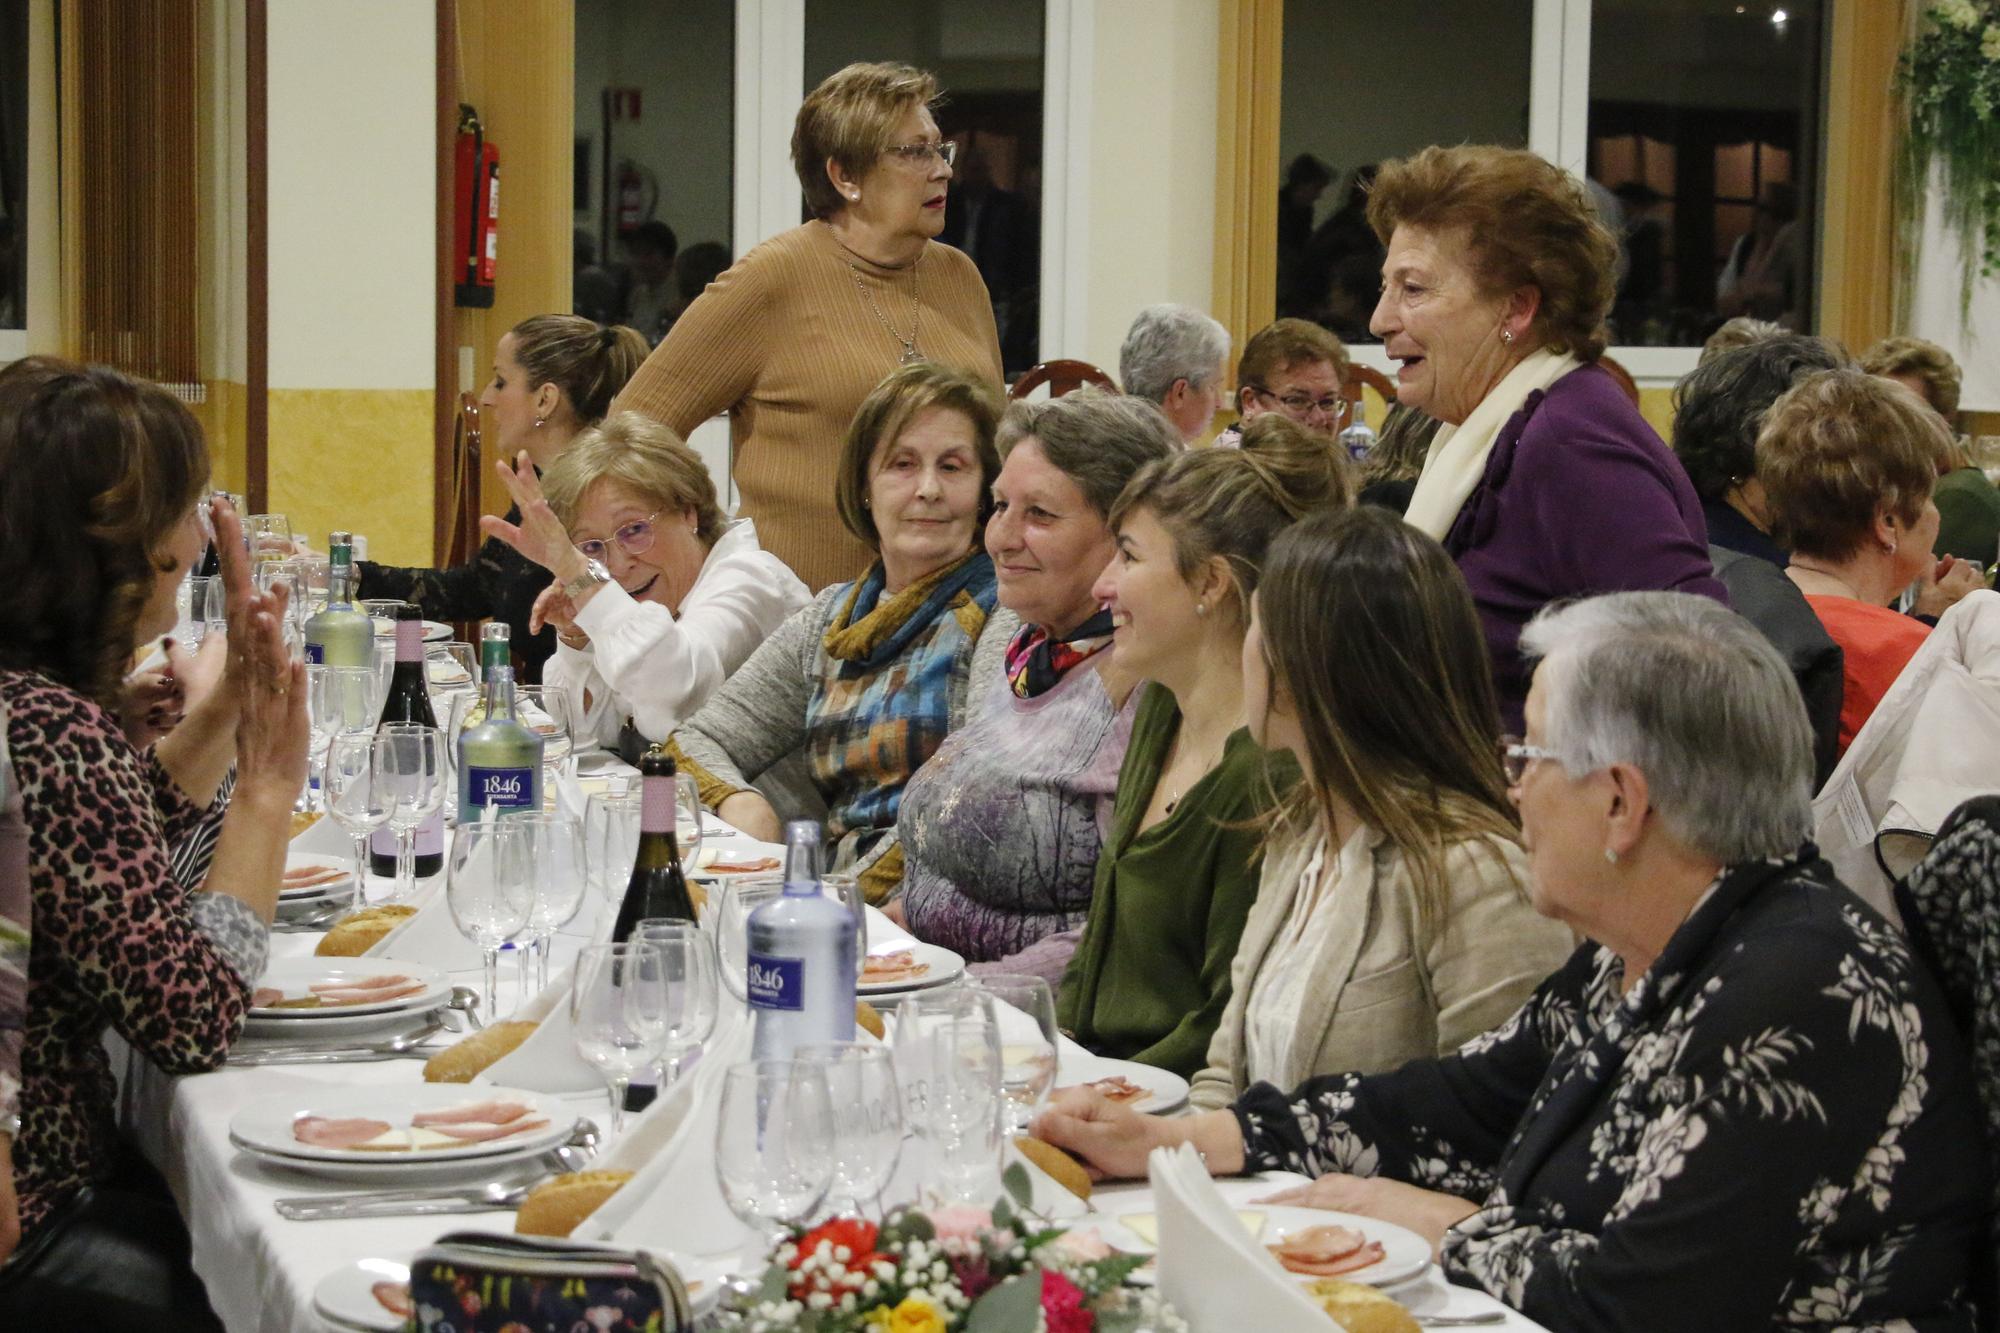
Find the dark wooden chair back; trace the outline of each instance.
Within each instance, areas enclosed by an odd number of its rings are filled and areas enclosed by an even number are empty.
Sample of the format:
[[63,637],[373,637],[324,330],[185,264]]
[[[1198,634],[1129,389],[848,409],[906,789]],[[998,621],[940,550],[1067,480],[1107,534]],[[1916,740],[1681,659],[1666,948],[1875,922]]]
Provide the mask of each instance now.
[[1044,385],[1048,386],[1051,397],[1061,397],[1088,383],[1103,387],[1113,392],[1118,392],[1118,385],[1109,374],[1088,362],[1072,359],[1056,359],[1037,364],[1021,376],[1008,392],[1011,400],[1022,400]]
[[[450,568],[475,560],[482,539],[479,521],[483,511],[482,496],[483,462],[480,408],[477,398],[468,393],[462,393],[454,437],[451,518],[447,548],[441,554],[440,567]],[[454,633],[459,640],[477,645],[479,620],[455,622]]]

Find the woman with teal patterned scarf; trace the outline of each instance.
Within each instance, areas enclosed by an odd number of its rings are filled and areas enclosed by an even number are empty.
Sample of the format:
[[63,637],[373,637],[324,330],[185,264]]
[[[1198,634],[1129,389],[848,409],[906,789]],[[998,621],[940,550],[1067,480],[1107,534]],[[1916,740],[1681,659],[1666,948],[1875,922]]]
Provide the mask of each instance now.
[[834,585],[782,625],[671,739],[677,760],[698,779],[703,801],[729,822],[762,839],[781,841],[781,815],[752,784],[780,761],[802,754],[825,813],[834,866],[857,873],[871,901],[883,897],[902,880],[902,855],[894,831],[904,783],[968,713],[972,682],[997,676],[1016,618],[996,608],[996,574],[980,543],[991,483],[1000,469],[993,442],[999,407],[983,383],[938,365],[921,363],[891,373],[861,405],[844,444],[836,502],[846,528],[878,551],[877,561],[856,581]]

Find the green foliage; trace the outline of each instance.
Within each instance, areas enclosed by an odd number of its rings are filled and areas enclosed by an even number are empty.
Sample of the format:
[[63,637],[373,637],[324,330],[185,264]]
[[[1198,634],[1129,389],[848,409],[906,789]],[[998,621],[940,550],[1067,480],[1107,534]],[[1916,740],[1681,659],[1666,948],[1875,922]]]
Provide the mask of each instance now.
[[982,1295],[968,1311],[965,1333],[1035,1333],[1040,1318],[1042,1278],[1040,1270],[1032,1267],[1021,1274],[1011,1278]]
[[1964,265],[1961,277],[1961,319],[1968,317],[1972,293],[1979,278],[2000,275],[2000,18],[1990,0],[1941,0],[1926,11],[1924,28],[1898,59],[1897,82],[1903,103],[1904,135],[1897,162],[1896,198],[1902,234],[1899,247],[1906,274],[1914,267],[1916,230],[1920,227],[1928,183],[1934,170],[1942,187],[1944,220],[1960,244]]

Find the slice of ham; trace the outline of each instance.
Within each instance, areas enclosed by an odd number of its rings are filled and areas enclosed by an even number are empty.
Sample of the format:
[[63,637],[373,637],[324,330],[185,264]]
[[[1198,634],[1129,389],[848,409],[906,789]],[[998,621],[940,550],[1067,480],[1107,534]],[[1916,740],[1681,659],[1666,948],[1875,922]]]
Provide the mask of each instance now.
[[514,1102],[489,1100],[478,1104],[419,1113],[413,1116],[411,1122],[414,1126],[440,1128],[448,1125],[469,1123],[508,1124],[530,1113],[532,1107]]
[[1327,1277],[1356,1271],[1379,1262],[1384,1256],[1383,1246],[1353,1228],[1330,1224],[1307,1228],[1287,1236],[1283,1242],[1266,1247],[1287,1271],[1305,1275]]
[[1114,1075],[1094,1081],[1086,1085],[1112,1101],[1124,1104],[1140,1100],[1150,1095],[1150,1090],[1123,1077]]
[[860,981],[871,984],[914,979],[922,976],[929,971],[929,965],[916,963],[914,951],[907,949],[870,955],[865,959]]
[[414,1312],[408,1283],[388,1281],[381,1281],[372,1285],[371,1292],[375,1300],[388,1312],[400,1318],[407,1319]]
[[262,1008],[271,1006],[284,998],[284,993],[281,989],[266,987],[261,987],[254,990],[251,1000],[251,1008]]
[[349,988],[315,988],[316,997],[325,1005],[338,1006],[381,1003],[422,993],[426,988],[425,982],[405,978],[399,985],[363,989]]
[[467,1143],[492,1141],[546,1127],[551,1122],[545,1117],[530,1121],[517,1118],[506,1123],[496,1124],[463,1123],[435,1124],[427,1127],[438,1133]]
[[299,866],[285,871],[281,879],[281,889],[295,890],[333,883],[349,877],[349,871],[338,867],[322,866]]
[[775,858],[765,857],[760,859],[732,862],[717,859],[702,868],[711,873],[753,873],[770,871],[780,868],[780,862]]
[[296,1118],[293,1127],[294,1136],[299,1142],[315,1147],[337,1149],[352,1149],[389,1131],[390,1123],[366,1118],[333,1118],[309,1115]]
[[358,980],[330,982],[313,984],[309,988],[313,993],[322,994],[337,990],[367,990],[400,986],[409,982],[411,978],[403,974],[386,974]]

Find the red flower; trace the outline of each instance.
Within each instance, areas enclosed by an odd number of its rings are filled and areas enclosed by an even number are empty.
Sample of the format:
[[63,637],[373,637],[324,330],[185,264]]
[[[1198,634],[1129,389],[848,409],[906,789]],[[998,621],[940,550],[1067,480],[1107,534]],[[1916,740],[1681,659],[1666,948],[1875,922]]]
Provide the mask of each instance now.
[[852,1267],[865,1256],[873,1254],[878,1231],[875,1224],[859,1218],[837,1217],[803,1234],[797,1241],[797,1253],[790,1266],[795,1269],[817,1250],[821,1241],[826,1241],[836,1248],[844,1246],[851,1252],[848,1266]]
[[1090,1333],[1094,1328],[1094,1314],[1083,1307],[1083,1293],[1066,1276],[1051,1270],[1042,1270],[1041,1304],[1048,1333]]

